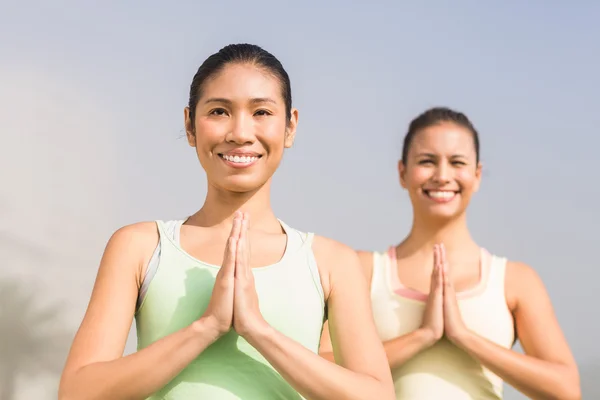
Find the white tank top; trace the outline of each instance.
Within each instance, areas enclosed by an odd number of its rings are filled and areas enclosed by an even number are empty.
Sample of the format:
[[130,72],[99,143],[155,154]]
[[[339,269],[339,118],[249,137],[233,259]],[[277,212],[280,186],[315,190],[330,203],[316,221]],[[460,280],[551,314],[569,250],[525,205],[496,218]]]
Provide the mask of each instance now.
[[[502,399],[503,391],[503,380],[483,366],[465,352],[443,338],[431,347],[419,353],[399,367],[392,370],[397,400],[481,400]],[[482,248],[480,283],[472,289],[457,294],[459,306],[464,322],[468,328],[483,337],[505,348],[511,348],[514,342],[514,327],[512,315],[506,303],[504,287],[506,259],[491,255]],[[371,296],[374,319],[381,341],[387,341],[417,330],[421,324],[427,296],[402,286],[398,281],[395,254],[392,247],[389,252],[374,252],[373,271],[371,285]]]

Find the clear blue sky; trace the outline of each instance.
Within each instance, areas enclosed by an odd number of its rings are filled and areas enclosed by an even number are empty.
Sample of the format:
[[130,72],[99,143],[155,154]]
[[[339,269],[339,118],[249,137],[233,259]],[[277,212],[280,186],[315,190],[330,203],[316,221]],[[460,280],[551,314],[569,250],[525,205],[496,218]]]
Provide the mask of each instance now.
[[[599,241],[598,187],[600,106],[600,3],[591,1],[551,2],[482,2],[467,0],[460,2],[343,2],[202,2],[194,1],[133,3],[56,1],[3,2],[0,7],[0,166],[4,183],[0,188],[0,245],[11,262],[0,274],[18,276],[38,288],[45,301],[70,301],[66,316],[74,331],[84,311],[103,247],[111,232],[121,225],[141,220],[181,218],[199,208],[204,198],[205,178],[193,150],[182,140],[183,112],[192,75],[204,58],[230,42],[251,42],[265,47],[281,60],[291,76],[294,104],[301,112],[296,146],[287,152],[274,184],[273,203],[279,217],[295,227],[335,238],[358,248],[375,250],[399,241],[408,230],[411,218],[408,198],[398,187],[395,167],[403,135],[411,118],[432,105],[447,105],[465,111],[481,133],[484,181],[470,211],[470,225],[478,241],[492,252],[529,263],[539,271],[552,296],[560,320],[581,367],[600,363],[597,298],[600,276],[596,252]],[[16,242],[32,244],[53,253],[53,258],[32,259],[27,251],[11,246]],[[56,384],[39,380],[38,392],[23,392],[23,399]],[[510,390],[507,399],[521,398]]]

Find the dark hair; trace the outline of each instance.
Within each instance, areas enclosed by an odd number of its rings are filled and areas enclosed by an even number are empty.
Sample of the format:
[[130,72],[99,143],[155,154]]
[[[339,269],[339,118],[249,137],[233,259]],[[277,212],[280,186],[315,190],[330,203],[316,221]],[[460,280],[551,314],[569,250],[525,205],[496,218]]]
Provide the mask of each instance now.
[[230,44],[207,58],[198,69],[192,81],[190,88],[189,100],[188,104],[191,122],[193,128],[195,113],[195,109],[201,96],[204,83],[222,70],[226,65],[236,63],[244,63],[251,64],[264,69],[271,73],[280,81],[282,89],[282,94],[286,109],[286,118],[288,122],[291,118],[291,109],[292,105],[291,86],[289,76],[278,59],[270,53],[256,45],[248,44]]
[[408,131],[404,139],[402,153],[402,161],[406,164],[409,150],[415,135],[422,130],[432,126],[447,122],[455,124],[466,129],[472,134],[476,155],[476,161],[479,162],[480,156],[480,149],[479,134],[471,122],[465,114],[446,107],[435,107],[424,112],[411,121]]

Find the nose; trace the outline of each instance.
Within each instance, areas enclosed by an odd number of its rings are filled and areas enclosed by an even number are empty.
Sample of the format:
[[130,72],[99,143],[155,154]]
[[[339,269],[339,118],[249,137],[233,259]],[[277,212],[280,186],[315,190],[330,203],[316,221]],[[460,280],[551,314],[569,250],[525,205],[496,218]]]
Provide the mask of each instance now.
[[433,177],[434,180],[439,183],[446,183],[450,181],[451,168],[449,167],[448,163],[444,162],[441,162],[436,166],[435,171]]
[[239,145],[250,144],[254,142],[255,138],[253,133],[253,129],[252,118],[247,116],[243,114],[238,114],[233,120],[233,125],[230,132],[226,137],[226,140],[231,143],[234,143]]

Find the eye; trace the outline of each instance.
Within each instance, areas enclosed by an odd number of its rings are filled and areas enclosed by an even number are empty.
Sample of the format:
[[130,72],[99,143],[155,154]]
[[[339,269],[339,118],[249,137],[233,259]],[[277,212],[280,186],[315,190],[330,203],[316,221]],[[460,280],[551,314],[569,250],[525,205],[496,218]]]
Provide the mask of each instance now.
[[420,165],[434,164],[433,160],[429,159],[424,159],[422,160],[421,160],[417,163]]
[[457,166],[465,166],[466,164],[465,162],[461,161],[454,161],[453,160],[452,165]]
[[272,115],[268,110],[260,109],[261,110],[257,110],[254,115],[257,116],[263,116]]
[[225,109],[221,108],[215,108],[209,112],[209,115],[220,116],[226,115],[227,111]]

